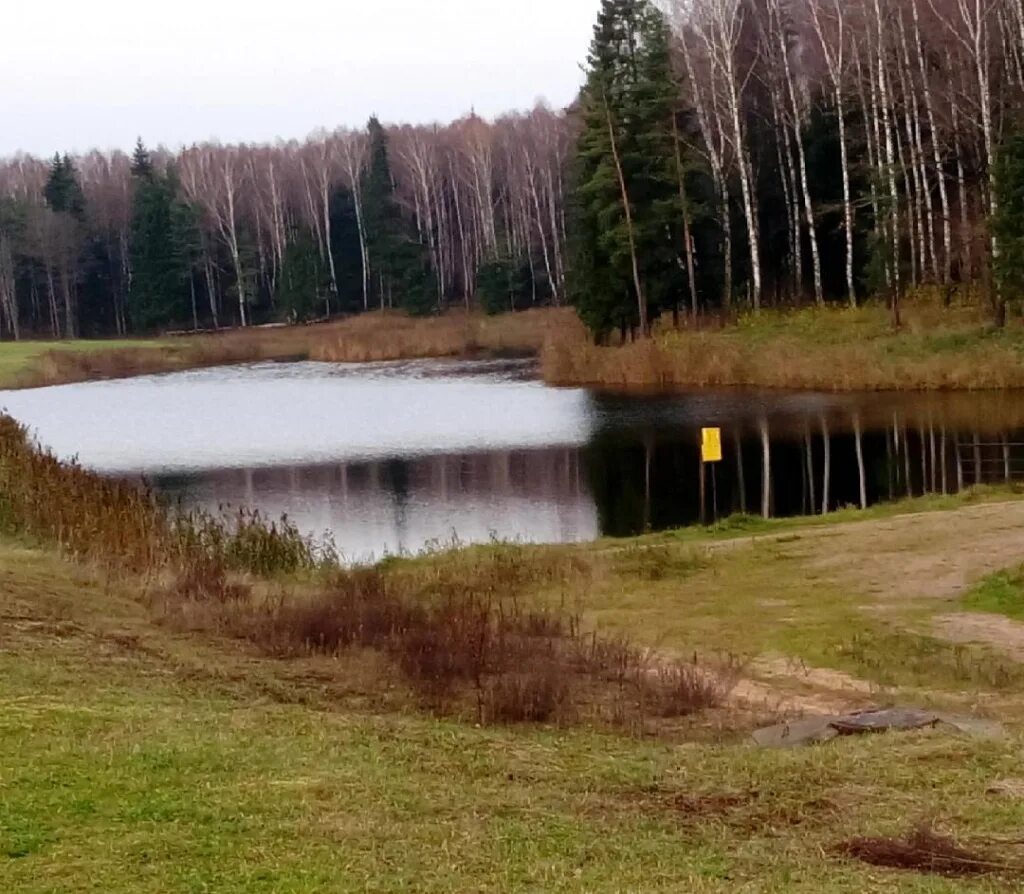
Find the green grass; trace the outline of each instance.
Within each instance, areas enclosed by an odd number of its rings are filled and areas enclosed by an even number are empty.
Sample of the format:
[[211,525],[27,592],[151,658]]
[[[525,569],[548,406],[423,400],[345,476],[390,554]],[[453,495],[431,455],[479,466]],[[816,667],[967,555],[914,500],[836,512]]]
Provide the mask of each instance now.
[[1024,620],[1024,566],[999,572],[988,577],[969,593],[964,600],[964,606],[970,610],[999,614],[1018,620]]
[[[778,536],[840,524],[877,521],[915,514],[952,511],[965,506],[986,504],[1021,499],[1024,495],[1024,483],[971,486],[958,494],[931,494],[888,502],[880,502],[864,510],[852,507],[843,508],[824,515],[820,515],[765,519],[754,515],[734,515],[706,527],[694,526],[643,536],[635,539],[636,543],[650,545],[665,543],[703,542],[769,535]],[[602,541],[598,545],[612,543],[619,541]]]
[[160,343],[150,340],[78,340],[60,342],[44,341],[0,342],[0,389],[15,386],[22,377],[31,372],[34,363],[46,353],[53,350],[81,353],[126,349],[158,347]]
[[0,544],[0,609],[5,631],[0,661],[0,888],[21,894],[88,891],[123,892],[506,891],[623,891],[936,892],[1009,890],[999,879],[960,881],[870,868],[833,855],[834,845],[854,835],[900,834],[916,821],[929,820],[965,839],[1019,834],[1024,804],[981,794],[995,780],[1019,774],[1021,739],[1015,731],[1006,741],[978,742],[930,733],[840,741],[824,747],[782,752],[757,750],[731,734],[719,744],[678,747],[579,730],[539,728],[481,729],[419,715],[369,712],[322,693],[329,667],[264,661],[204,639],[175,636],[150,624],[138,600],[45,553]]
[[[769,522],[736,517],[712,529],[563,547],[488,546],[384,563],[383,574],[454,578],[487,553],[522,570],[523,600],[554,600],[581,612],[587,624],[670,654],[730,652],[756,663],[767,658],[846,672],[888,690],[867,699],[975,710],[979,703],[1007,721],[1007,738],[986,742],[937,732],[851,739],[794,751],[760,750],[747,743],[746,730],[766,720],[766,709],[720,710],[697,719],[686,740],[629,737],[583,727],[483,728],[420,713],[388,695],[389,680],[374,663],[310,656],[286,661],[265,657],[251,645],[160,623],[139,584],[120,583],[26,543],[0,539],[0,890],[23,892],[278,892],[617,891],[937,892],[1013,890],[1013,882],[998,878],[957,880],[877,869],[835,855],[836,845],[855,836],[900,835],[926,822],[972,846],[1019,838],[1024,802],[985,794],[990,784],[1021,775],[1023,667],[976,647],[956,646],[926,635],[931,616],[950,610],[946,601],[892,600],[878,613],[860,584],[824,561],[855,542],[870,546],[895,516],[1005,501],[1013,492],[986,490],[817,519]],[[954,511],[903,521],[904,539],[930,520],[958,531],[965,521]],[[776,685],[790,695],[812,690],[798,671]],[[568,557],[579,570],[569,575],[533,574]],[[1024,847],[1005,845],[999,855],[1008,862],[1024,861]]]

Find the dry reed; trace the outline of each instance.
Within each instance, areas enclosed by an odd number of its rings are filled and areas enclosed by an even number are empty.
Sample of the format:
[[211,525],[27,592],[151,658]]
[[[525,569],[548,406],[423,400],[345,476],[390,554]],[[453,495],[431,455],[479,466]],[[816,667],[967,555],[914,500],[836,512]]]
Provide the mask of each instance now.
[[427,318],[413,318],[394,312],[376,312],[333,322],[300,326],[275,326],[206,334],[167,337],[154,346],[104,349],[93,345],[89,350],[75,350],[74,345],[42,353],[10,384],[22,388],[94,380],[270,360],[310,360],[340,362],[356,362],[477,356],[531,356],[539,354],[549,333],[575,331],[582,339],[582,328],[571,309],[543,309],[494,317],[458,312]]
[[0,528],[56,545],[74,558],[114,570],[155,575],[167,570],[180,575],[192,592],[219,595],[219,587],[228,587],[227,575],[230,571],[263,575],[294,572],[315,566],[321,559],[317,549],[285,519],[271,523],[246,510],[217,517],[201,512],[184,513],[163,504],[145,486],[97,475],[72,462],[62,462],[34,442],[26,429],[9,416],[0,415]]
[[801,390],[846,391],[1024,389],[1024,332],[1018,322],[1001,331],[990,328],[977,308],[940,309],[928,306],[907,307],[903,329],[892,330],[883,307],[869,306],[852,311],[844,309],[803,310],[794,312],[767,311],[726,326],[716,319],[678,329],[662,328],[652,338],[614,347],[601,347],[572,334],[547,340],[542,353],[542,373],[550,384],[630,388],[760,387]]

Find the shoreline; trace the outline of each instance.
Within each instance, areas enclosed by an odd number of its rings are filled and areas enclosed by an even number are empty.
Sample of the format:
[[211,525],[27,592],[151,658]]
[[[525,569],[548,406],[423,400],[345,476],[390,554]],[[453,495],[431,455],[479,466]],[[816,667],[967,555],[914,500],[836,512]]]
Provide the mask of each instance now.
[[537,359],[540,379],[553,387],[593,388],[621,394],[671,395],[708,389],[847,394],[972,393],[1024,390],[1024,327],[1018,321],[999,331],[988,326],[982,309],[970,306],[948,309],[926,305],[908,306],[904,328],[892,331],[884,307],[869,304],[857,309],[767,310],[734,323],[657,329],[652,338],[613,347],[594,346],[571,308],[539,309],[494,317],[456,312],[421,320],[381,311],[326,323],[174,336],[138,341],[0,343],[0,390],[14,390],[263,361],[307,360],[351,363],[430,359]]

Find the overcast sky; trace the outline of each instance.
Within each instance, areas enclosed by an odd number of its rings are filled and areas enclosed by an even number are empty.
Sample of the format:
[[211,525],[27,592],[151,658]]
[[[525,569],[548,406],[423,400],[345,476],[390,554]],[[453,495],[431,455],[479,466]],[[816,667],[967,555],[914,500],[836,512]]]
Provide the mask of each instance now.
[[176,0],[158,4],[119,0],[7,0],[3,17],[3,49],[0,53],[0,155],[131,147],[139,134],[150,144],[172,147],[209,139],[259,142],[303,137],[316,128],[363,124],[372,112],[387,121],[447,121],[473,108],[483,116],[532,105],[540,97],[559,107],[571,101],[582,79],[579,66],[585,59],[599,0]]

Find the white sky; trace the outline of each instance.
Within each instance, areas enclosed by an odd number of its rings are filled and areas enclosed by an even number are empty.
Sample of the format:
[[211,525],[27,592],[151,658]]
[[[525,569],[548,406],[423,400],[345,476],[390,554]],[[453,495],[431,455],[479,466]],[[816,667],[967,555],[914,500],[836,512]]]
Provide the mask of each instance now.
[[160,4],[120,0],[6,0],[3,18],[3,49],[0,53],[0,155],[130,147],[140,134],[149,145],[177,146],[207,139],[259,142],[303,137],[317,128],[363,124],[373,112],[386,121],[445,122],[473,109],[486,117],[545,98],[555,107],[569,104],[578,86],[600,0],[175,0]]

